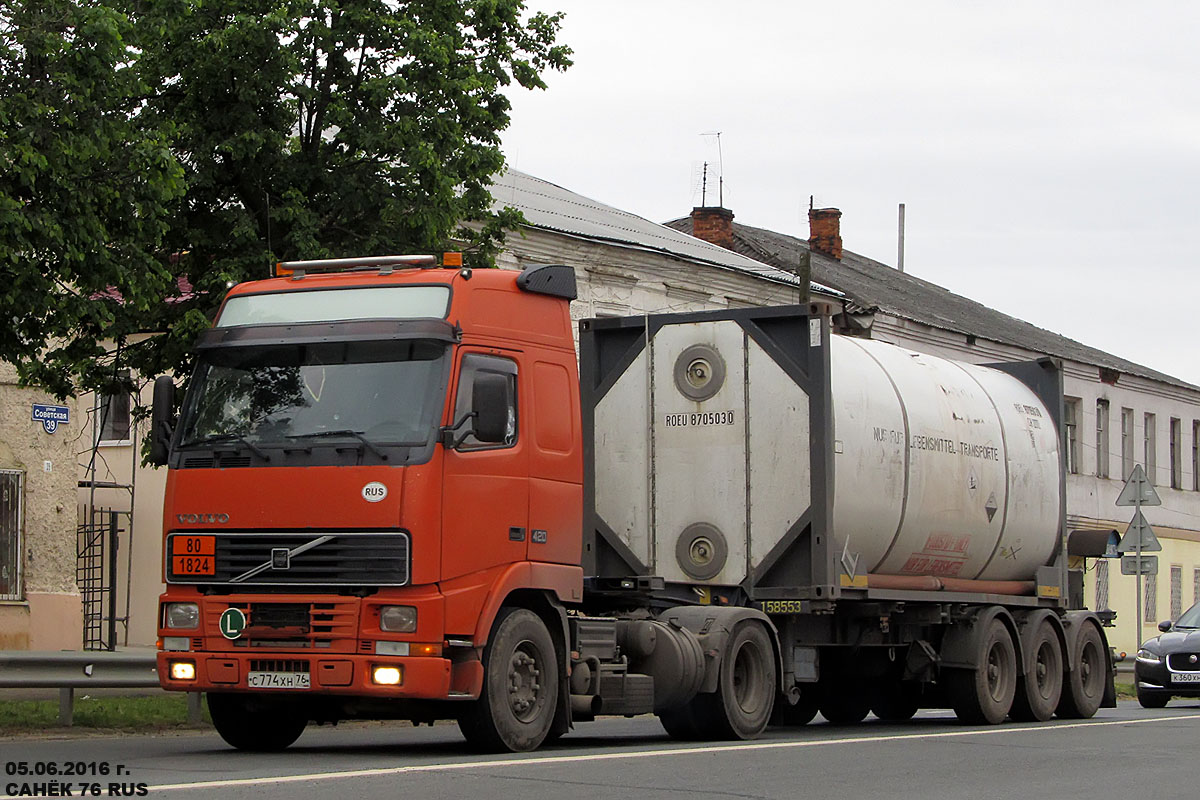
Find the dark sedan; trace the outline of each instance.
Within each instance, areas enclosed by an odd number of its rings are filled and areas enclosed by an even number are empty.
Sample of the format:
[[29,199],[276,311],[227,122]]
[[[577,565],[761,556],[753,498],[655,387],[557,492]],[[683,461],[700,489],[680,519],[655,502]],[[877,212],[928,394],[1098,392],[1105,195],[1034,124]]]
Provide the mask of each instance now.
[[1187,610],[1174,622],[1161,622],[1158,627],[1164,633],[1143,643],[1136,654],[1135,673],[1138,700],[1144,708],[1163,708],[1172,697],[1200,697],[1200,602]]

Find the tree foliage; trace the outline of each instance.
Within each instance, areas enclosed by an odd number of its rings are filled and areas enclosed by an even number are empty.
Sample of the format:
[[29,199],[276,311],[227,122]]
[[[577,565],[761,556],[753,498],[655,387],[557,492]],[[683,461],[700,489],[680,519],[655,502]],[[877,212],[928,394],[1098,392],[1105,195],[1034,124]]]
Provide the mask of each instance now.
[[556,42],[560,15],[526,14],[522,0],[86,0],[0,0],[5,31],[0,102],[0,164],[18,166],[16,178],[0,177],[0,268],[21,290],[0,303],[0,311],[21,321],[17,331],[0,334],[0,357],[18,364],[23,377],[65,393],[73,377],[95,385],[97,340],[123,338],[140,329],[166,333],[124,349],[123,360],[145,374],[187,371],[187,348],[230,282],[266,276],[276,260],[390,253],[439,252],[457,239],[475,265],[488,263],[517,212],[493,213],[488,184],[503,165],[499,135],[509,122],[509,87],[544,88],[543,72],[568,67],[570,50]]

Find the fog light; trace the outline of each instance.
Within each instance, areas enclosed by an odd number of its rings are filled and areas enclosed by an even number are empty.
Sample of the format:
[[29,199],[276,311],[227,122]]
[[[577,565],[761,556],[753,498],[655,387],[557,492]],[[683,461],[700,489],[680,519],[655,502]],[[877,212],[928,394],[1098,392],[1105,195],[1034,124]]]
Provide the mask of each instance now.
[[197,627],[199,623],[199,612],[197,603],[170,603],[165,606],[165,627],[177,629],[192,629]]
[[161,649],[165,651],[186,651],[190,649],[190,640],[186,637],[163,637],[161,641]]
[[375,653],[379,655],[396,656],[408,656],[410,652],[408,642],[377,641],[375,644]]
[[187,681],[191,681],[195,679],[195,663],[188,661],[174,661],[169,664],[170,677],[174,680]]
[[415,632],[417,625],[417,608],[409,606],[381,606],[379,624],[381,630],[391,632]]
[[376,666],[373,670],[373,682],[382,685],[399,685],[401,682],[401,671],[399,667],[391,666]]

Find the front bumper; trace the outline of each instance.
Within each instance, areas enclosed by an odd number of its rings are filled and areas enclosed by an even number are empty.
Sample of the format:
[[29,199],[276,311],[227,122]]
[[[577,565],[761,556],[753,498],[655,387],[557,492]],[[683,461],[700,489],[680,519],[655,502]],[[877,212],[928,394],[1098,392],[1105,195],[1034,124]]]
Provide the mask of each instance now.
[[[251,654],[186,651],[171,651],[157,653],[157,667],[161,687],[172,691],[245,692],[281,695],[332,694],[383,698],[446,699],[471,693],[452,690],[452,661],[437,657],[402,657],[348,654],[320,656],[310,653],[263,652]],[[298,672],[302,664],[309,676],[309,687],[296,689],[267,689],[249,687],[248,677],[252,670],[260,672]],[[400,669],[401,681],[394,685],[383,685],[372,682],[373,670],[381,665]],[[195,668],[195,678],[191,680],[172,679],[170,665],[174,662],[191,662]],[[263,665],[264,661],[287,663],[284,669],[276,670],[273,665]]]
[[1164,694],[1181,697],[1200,697],[1200,682],[1179,677],[1183,675],[1194,675],[1198,673],[1179,673],[1168,669],[1166,663],[1152,664],[1137,660],[1135,664],[1134,674],[1136,687],[1141,693]]

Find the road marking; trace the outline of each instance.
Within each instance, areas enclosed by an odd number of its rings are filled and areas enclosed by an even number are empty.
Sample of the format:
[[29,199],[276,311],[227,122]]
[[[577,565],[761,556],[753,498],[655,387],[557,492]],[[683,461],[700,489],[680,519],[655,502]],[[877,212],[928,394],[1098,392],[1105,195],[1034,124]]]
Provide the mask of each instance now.
[[900,734],[783,742],[761,742],[576,755],[519,757],[502,759],[444,763],[283,776],[274,776],[152,786],[152,791],[196,790],[341,779],[359,777],[390,776],[414,773],[611,760],[720,753],[733,751],[793,749],[843,744],[857,744],[887,742],[915,739],[955,738],[1077,728],[1131,725],[1200,719],[1200,714],[1127,720],[1096,721],[1028,726],[1009,725],[1000,727],[963,731],[950,731],[916,734]]

